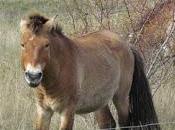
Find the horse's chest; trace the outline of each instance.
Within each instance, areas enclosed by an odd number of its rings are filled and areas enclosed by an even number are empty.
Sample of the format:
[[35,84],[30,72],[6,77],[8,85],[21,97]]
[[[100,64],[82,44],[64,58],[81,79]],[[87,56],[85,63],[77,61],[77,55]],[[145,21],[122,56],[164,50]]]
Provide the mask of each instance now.
[[57,99],[46,98],[44,101],[45,106],[48,107],[54,111],[61,111],[62,107],[63,106],[61,101]]

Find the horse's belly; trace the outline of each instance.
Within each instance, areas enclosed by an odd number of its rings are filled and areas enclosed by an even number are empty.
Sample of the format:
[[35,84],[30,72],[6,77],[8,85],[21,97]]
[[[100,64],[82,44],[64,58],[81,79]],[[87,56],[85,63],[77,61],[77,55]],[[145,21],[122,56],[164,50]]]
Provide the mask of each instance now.
[[94,111],[101,107],[102,107],[108,104],[109,100],[111,100],[118,87],[120,74],[119,63],[113,56],[104,50],[102,51],[97,49],[98,53],[94,51],[94,55],[93,52],[86,54],[82,53],[82,54],[79,61],[78,59],[78,64],[77,68],[78,74],[78,82],[79,86],[77,94],[78,94],[78,102],[76,112],[79,113],[86,113]]
[[76,109],[76,113],[83,114],[83,113],[87,113],[95,111],[100,108],[103,107],[109,103],[109,102],[113,97],[117,89],[118,83],[117,79],[116,78],[118,77],[115,77],[108,81],[103,84],[98,85],[94,86],[88,85],[90,86],[85,86],[81,88],[80,89],[78,93],[79,98]]

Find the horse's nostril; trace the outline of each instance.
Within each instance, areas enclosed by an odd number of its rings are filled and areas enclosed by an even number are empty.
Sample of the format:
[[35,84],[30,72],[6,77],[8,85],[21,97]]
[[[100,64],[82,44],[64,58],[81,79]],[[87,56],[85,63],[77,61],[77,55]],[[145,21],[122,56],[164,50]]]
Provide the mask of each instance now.
[[39,79],[42,77],[42,73],[41,72],[35,73],[25,72],[25,74],[30,80],[34,80]]
[[40,72],[38,74],[40,78],[42,75],[42,73]]

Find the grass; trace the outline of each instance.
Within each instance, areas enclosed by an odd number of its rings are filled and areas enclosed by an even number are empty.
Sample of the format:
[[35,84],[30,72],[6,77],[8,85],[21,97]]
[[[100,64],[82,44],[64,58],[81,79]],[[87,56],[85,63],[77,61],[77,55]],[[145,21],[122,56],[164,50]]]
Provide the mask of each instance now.
[[[73,33],[72,25],[70,23],[71,19],[68,17],[64,7],[63,8],[61,0],[56,1],[56,0],[51,1],[47,0],[33,0],[29,1],[17,0],[10,0],[7,1],[3,0],[0,1],[0,105],[1,103],[0,112],[0,130],[33,130],[33,120],[35,116],[35,108],[34,97],[35,99],[33,89],[28,88],[24,81],[20,65],[20,48],[19,44],[20,40],[19,27],[20,18],[30,10],[38,10],[48,15],[53,16],[58,13],[59,17],[59,21],[62,25],[66,33]],[[158,115],[161,122],[175,121],[175,115],[174,117],[175,109],[175,88],[174,81],[175,80],[171,79],[162,85],[161,83],[161,87],[158,91],[154,97],[155,104]],[[84,116],[76,116],[74,128],[77,130],[85,129],[88,130],[93,129],[97,129],[97,125],[92,114]],[[52,122],[51,129],[58,129],[59,125],[59,114],[55,114]],[[163,130],[174,130],[175,124],[161,126]],[[118,19],[118,24],[117,28],[121,27],[119,26],[125,18],[125,12],[124,15],[120,14]],[[116,114],[114,110],[112,112]]]

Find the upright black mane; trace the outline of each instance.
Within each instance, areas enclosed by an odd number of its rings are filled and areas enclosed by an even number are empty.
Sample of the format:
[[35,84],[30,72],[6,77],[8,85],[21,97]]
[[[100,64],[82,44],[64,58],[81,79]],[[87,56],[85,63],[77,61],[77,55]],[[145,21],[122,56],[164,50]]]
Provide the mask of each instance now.
[[[38,13],[31,13],[33,14],[29,14],[27,17],[27,27],[32,30],[32,31],[34,34],[38,34],[42,29],[44,24],[48,21],[50,20],[50,19]],[[62,34],[62,28],[56,23],[53,24],[52,22],[52,24],[48,26],[48,32],[53,33]]]

